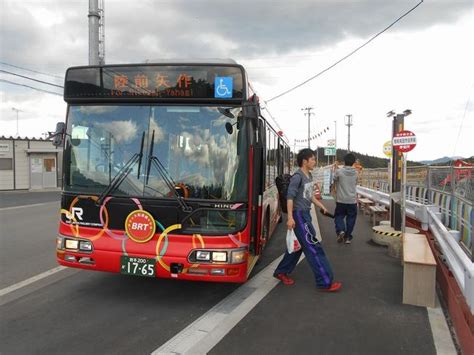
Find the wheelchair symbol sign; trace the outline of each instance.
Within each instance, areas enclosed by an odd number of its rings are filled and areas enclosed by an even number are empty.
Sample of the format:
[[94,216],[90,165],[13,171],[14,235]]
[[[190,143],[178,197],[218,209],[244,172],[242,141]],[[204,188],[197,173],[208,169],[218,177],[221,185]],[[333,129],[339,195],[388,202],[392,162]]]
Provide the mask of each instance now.
[[231,77],[216,77],[215,80],[215,84],[214,82],[215,87],[214,94],[215,98],[232,98],[233,84],[233,78]]

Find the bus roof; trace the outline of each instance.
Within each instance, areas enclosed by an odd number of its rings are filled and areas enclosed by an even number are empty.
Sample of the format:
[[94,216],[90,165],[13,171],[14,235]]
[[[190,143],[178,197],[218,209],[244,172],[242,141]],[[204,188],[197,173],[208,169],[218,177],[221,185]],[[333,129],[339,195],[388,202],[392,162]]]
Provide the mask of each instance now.
[[145,60],[144,63],[149,64],[186,64],[190,63],[199,64],[207,64],[211,65],[218,64],[228,64],[232,65],[238,64],[234,59],[228,58],[193,58],[185,59],[181,58],[173,59],[165,59],[162,58],[158,59]]

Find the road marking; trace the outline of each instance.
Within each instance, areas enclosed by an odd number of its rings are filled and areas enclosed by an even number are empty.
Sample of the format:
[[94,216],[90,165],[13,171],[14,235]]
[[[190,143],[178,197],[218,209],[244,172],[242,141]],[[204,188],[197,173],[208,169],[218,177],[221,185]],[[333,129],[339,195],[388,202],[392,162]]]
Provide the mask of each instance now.
[[22,209],[20,208],[34,207],[46,205],[53,204],[59,204],[59,201],[52,201],[54,202],[50,202],[40,203],[27,205],[8,207],[0,208],[0,212],[3,211],[7,210]]
[[[283,256],[282,254],[263,270],[224,299],[195,321],[189,325],[157,349],[152,352],[152,355],[177,354],[206,354],[213,348],[279,283],[280,282],[273,277],[273,273]],[[321,236],[317,215],[313,212],[313,223],[318,235]],[[298,264],[305,258],[302,253]]]
[[274,270],[282,258],[281,255],[263,270],[224,299],[199,318],[184,329],[156,350],[152,352],[153,355],[164,354],[206,354],[260,302],[279,282],[273,275]]
[[0,290],[0,297],[2,297],[21,288],[22,288],[38,281],[45,278],[50,276],[67,268],[63,266],[59,266],[54,268],[37,275],[25,280]]
[[427,307],[428,317],[432,332],[433,336],[434,343],[437,355],[446,355],[451,354],[456,355],[457,353],[456,349],[443,312],[440,306],[438,295],[436,295],[436,308]]

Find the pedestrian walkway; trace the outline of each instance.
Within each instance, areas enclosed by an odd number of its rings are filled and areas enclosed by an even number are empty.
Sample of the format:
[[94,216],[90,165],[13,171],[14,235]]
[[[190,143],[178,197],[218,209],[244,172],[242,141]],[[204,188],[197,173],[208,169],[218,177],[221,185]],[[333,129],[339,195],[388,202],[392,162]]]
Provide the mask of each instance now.
[[[304,259],[297,267],[292,275],[296,282],[293,286],[278,285],[211,350],[210,354],[397,354],[437,354],[427,309],[423,307],[419,307],[402,304],[402,292],[403,270],[399,260],[388,256],[386,248],[372,244],[370,223],[367,217],[359,216],[354,233],[353,243],[349,245],[336,243],[333,220],[318,214],[320,228],[323,238],[324,247],[335,272],[335,279],[344,283],[339,293],[324,293],[316,290],[310,268]],[[324,201],[330,210],[334,210],[334,201]],[[275,240],[270,243],[282,243],[280,251],[284,251],[283,240]]]

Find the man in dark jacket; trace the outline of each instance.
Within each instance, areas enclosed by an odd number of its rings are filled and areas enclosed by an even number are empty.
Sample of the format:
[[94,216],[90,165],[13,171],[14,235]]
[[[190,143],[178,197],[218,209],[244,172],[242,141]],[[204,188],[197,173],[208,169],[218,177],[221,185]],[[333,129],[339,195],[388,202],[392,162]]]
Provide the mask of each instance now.
[[357,214],[357,195],[356,188],[358,176],[358,171],[352,166],[355,162],[355,157],[352,153],[348,153],[344,158],[344,167],[336,170],[334,176],[334,182],[336,185],[336,198],[335,225],[337,238],[337,242],[342,243],[350,244],[353,238],[352,233],[355,225]]
[[313,203],[327,213],[326,207],[314,197],[314,182],[311,173],[316,164],[314,152],[311,149],[307,148],[300,151],[297,156],[297,161],[300,168],[291,178],[287,194],[287,201],[288,217],[287,226],[289,230],[293,229],[302,249],[290,254],[286,251],[282,260],[275,271],[273,275],[286,285],[291,285],[295,282],[289,275],[295,268],[302,253],[304,253],[307,261],[313,272],[317,289],[322,291],[333,292],[338,291],[342,285],[341,283],[333,280],[333,273],[332,269],[314,229],[310,212]]

